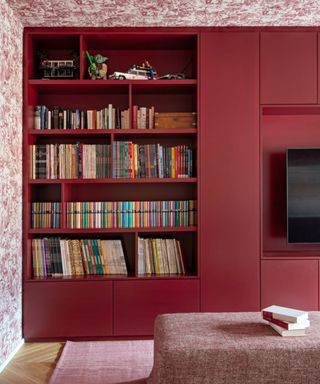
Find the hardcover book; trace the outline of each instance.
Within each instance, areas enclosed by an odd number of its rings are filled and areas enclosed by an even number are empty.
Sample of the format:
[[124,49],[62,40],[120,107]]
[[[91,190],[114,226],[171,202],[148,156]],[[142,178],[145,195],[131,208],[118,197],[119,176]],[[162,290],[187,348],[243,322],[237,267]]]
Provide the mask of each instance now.
[[282,336],[284,337],[295,336],[304,336],[305,334],[305,329],[298,329],[290,330],[286,330],[281,327],[277,326],[276,324],[270,323],[269,323],[272,328]]
[[283,307],[275,305],[262,309],[262,315],[265,316],[272,317],[270,318],[282,320],[292,323],[301,322],[308,319],[308,312],[291,308]]
[[280,327],[287,330],[300,329],[304,329],[310,326],[310,321],[307,319],[300,322],[295,323],[291,323],[286,321],[272,318],[271,316],[263,315],[263,319]]

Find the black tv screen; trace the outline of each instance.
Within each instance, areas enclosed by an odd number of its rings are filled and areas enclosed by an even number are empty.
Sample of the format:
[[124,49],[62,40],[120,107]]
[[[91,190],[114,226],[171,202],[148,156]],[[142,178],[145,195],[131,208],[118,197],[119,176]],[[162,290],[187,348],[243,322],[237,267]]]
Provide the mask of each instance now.
[[320,243],[320,148],[293,148],[287,150],[287,233],[288,243]]

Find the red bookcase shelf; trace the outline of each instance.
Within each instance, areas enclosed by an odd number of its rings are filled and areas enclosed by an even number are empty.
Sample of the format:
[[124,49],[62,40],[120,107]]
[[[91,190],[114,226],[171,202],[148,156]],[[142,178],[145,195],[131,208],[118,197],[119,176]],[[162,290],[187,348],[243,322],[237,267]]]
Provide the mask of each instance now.
[[39,130],[31,129],[29,132],[30,135],[35,136],[100,136],[131,136],[152,136],[181,135],[193,135],[197,134],[197,128],[180,128],[178,129],[114,129],[79,129],[73,129],[65,130],[59,129],[43,130]]
[[[26,340],[93,336],[102,337],[118,337],[117,329],[128,321],[127,335],[143,335],[143,329],[152,328],[151,319],[148,315],[140,332],[130,327],[130,319],[119,318],[115,311],[115,306],[127,306],[116,292],[115,285],[119,283],[122,295],[127,289],[126,281],[138,286],[142,300],[148,300],[151,291],[155,291],[155,301],[152,307],[155,314],[176,308],[180,311],[199,308],[199,279],[198,226],[92,229],[66,229],[68,216],[68,202],[118,202],[120,207],[115,214],[125,221],[130,212],[125,210],[127,202],[147,202],[153,208],[152,202],[177,202],[171,210],[175,222],[186,223],[185,208],[178,208],[181,201],[196,201],[198,196],[198,144],[200,135],[198,64],[198,33],[177,31],[138,33],[100,29],[86,29],[62,30],[45,28],[40,30],[26,29],[24,39],[24,164],[23,195],[24,203],[23,220],[24,336]],[[108,58],[108,76],[117,71],[127,71],[132,65],[141,65],[147,58],[159,75],[184,73],[187,78],[180,80],[90,80],[86,50],[93,56],[99,53]],[[128,275],[88,275],[85,264],[91,262],[98,268],[100,258],[107,256],[102,249],[98,249],[98,241],[105,244],[109,241],[120,241]],[[151,125],[153,112],[184,112],[197,113],[197,127],[150,129],[133,129],[137,111],[143,115],[145,109],[149,115],[139,117]],[[45,53],[47,59],[65,61],[75,59],[74,52],[78,54],[78,67],[73,78],[57,78],[44,79],[40,69],[39,54]],[[76,259],[71,243],[81,244],[79,260],[87,274],[76,276],[74,268],[69,275],[63,268],[63,278],[49,277],[60,272],[54,269],[67,262],[67,257]],[[90,116],[92,110],[108,129],[56,129],[59,124],[88,127],[87,120]],[[137,175],[178,175],[192,175],[188,177],[172,177],[112,178],[116,174],[121,176],[133,174],[133,165]],[[98,325],[91,330],[79,314],[82,310],[92,313]],[[147,276],[141,272],[147,259],[161,272]],[[48,220],[54,222],[60,218],[60,228],[30,228],[48,225]],[[162,289],[169,286],[173,296],[168,302],[166,294],[159,295]],[[179,273],[166,274],[166,268],[180,268]],[[153,249],[141,249],[141,242],[153,244]],[[142,212],[154,220],[153,214],[141,205]],[[150,308],[147,303],[139,309],[147,314]],[[193,291],[191,307],[185,298]],[[77,312],[77,327],[72,329],[73,320]],[[52,304],[53,316],[49,316],[48,302]],[[119,262],[121,254],[118,249],[114,263]],[[53,129],[45,129],[49,118]],[[72,123],[80,117],[81,125]],[[82,178],[86,171],[91,178]],[[92,212],[83,212],[83,219]],[[101,211],[95,211],[97,221]],[[199,221],[195,212],[195,224]],[[53,179],[56,175],[66,177]]]
[[65,228],[57,229],[31,229],[27,232],[32,235],[49,235],[56,234],[60,235],[75,234],[93,234],[116,233],[114,234],[123,233],[163,233],[186,232],[197,232],[197,226],[188,226],[186,227],[158,227],[136,228],[112,228],[78,229],[63,229]]
[[87,183],[94,184],[134,184],[157,183],[196,183],[198,179],[193,177],[191,178],[132,178],[119,178],[97,179],[34,179],[29,181],[30,184],[89,184]]

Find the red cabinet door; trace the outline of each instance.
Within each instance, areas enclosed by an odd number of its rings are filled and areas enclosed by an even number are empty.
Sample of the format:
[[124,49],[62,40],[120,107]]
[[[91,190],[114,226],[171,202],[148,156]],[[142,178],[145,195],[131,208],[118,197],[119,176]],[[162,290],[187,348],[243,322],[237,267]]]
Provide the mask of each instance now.
[[51,338],[87,337],[112,336],[112,282],[83,281],[69,282],[60,282],[26,282],[24,288],[24,339]]
[[275,304],[305,310],[318,310],[318,260],[263,260],[261,268],[261,304],[262,308]]
[[201,119],[200,144],[200,197],[199,201],[200,217],[201,287],[201,311],[245,311],[258,310],[260,305],[259,260],[259,88],[259,35],[255,32],[209,32],[201,34],[201,71],[200,105]]
[[162,280],[120,281],[114,281],[114,332],[115,336],[128,336],[153,335],[154,327],[154,321],[157,315],[163,313],[192,312],[199,312],[199,281],[195,279],[171,280],[160,279]]
[[262,104],[308,104],[317,103],[317,32],[261,32],[261,100]]

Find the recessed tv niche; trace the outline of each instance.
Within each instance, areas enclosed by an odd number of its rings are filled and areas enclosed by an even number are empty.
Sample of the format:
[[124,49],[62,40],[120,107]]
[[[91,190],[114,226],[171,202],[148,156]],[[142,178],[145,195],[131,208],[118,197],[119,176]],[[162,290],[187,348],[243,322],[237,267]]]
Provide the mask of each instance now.
[[320,148],[291,148],[287,150],[287,235],[288,243],[320,243]]

